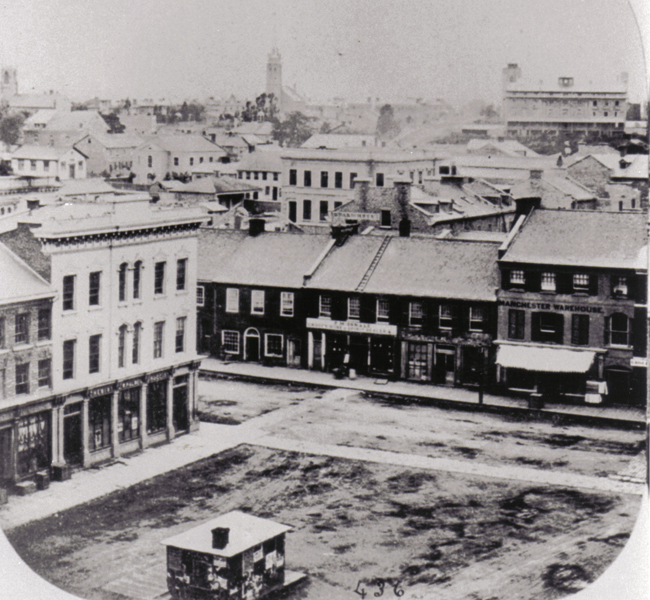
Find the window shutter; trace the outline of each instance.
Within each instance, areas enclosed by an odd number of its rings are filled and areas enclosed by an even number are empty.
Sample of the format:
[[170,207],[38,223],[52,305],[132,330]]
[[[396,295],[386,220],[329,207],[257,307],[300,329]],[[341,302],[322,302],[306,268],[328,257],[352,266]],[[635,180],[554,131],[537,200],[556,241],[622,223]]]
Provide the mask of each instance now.
[[540,337],[540,313],[531,313],[531,341],[541,341]]
[[347,298],[340,294],[335,294],[332,296],[331,307],[331,313],[332,319],[337,320],[347,320]]
[[425,302],[425,317],[427,320],[429,331],[434,335],[438,333],[439,323],[439,305],[434,302]]
[[564,336],[564,314],[556,314],[556,329],[555,342],[559,344],[563,344]]
[[556,274],[557,294],[571,294],[573,291],[573,273],[563,273],[561,272]]
[[636,276],[627,276],[628,294],[628,298],[633,300],[639,304],[645,304],[644,286],[637,284],[637,277],[639,280],[639,284],[645,279],[645,276],[636,275]]
[[611,317],[606,317],[605,320],[604,340],[604,344],[609,346],[610,342],[610,327]]
[[376,319],[375,317],[376,305],[376,298],[372,296],[362,295],[360,298],[360,322],[369,323],[374,323]]
[[462,305],[458,306],[452,306],[453,323],[452,327],[454,331],[454,333],[459,332],[465,333],[469,331],[469,320],[470,316],[469,313],[470,309],[469,305]]
[[389,303],[389,322],[396,325],[402,323],[401,319],[402,315],[401,303],[401,299],[397,297],[391,297]]
[[[632,341],[635,356],[646,356],[647,350],[647,340],[646,329],[643,327],[634,328],[630,325],[634,337]],[[638,323],[645,323],[645,308],[635,308],[635,316],[634,320]]]
[[533,271],[525,271],[525,282],[526,280],[525,289],[528,291],[538,292],[541,288],[541,272]]
[[596,274],[590,274],[589,277],[589,292],[588,292],[590,296],[597,296],[598,294],[598,275]]
[[510,280],[510,270],[508,269],[502,269],[501,274],[501,285],[502,289],[506,290],[510,289],[511,285]]

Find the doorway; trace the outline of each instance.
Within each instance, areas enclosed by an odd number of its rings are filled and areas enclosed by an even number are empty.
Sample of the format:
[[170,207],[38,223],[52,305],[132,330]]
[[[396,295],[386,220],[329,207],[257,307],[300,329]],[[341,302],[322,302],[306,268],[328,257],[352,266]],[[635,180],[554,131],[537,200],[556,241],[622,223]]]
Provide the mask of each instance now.
[[255,329],[247,329],[244,335],[244,360],[253,361],[260,361],[260,333]]
[[14,476],[13,469],[12,434],[12,428],[8,427],[6,428],[0,429],[0,487],[4,487],[13,480]]
[[388,375],[394,372],[394,355],[393,342],[392,338],[383,338],[380,337],[371,339],[371,368],[374,374]]
[[188,375],[183,375],[174,378],[173,395],[173,425],[176,432],[188,430],[189,426],[188,393]]
[[455,381],[455,348],[438,347],[436,349],[435,372],[435,383],[442,385],[454,385]]
[[83,457],[82,434],[82,421],[81,410],[82,402],[68,405],[64,407],[64,449],[63,453],[65,461],[71,465],[81,465]]

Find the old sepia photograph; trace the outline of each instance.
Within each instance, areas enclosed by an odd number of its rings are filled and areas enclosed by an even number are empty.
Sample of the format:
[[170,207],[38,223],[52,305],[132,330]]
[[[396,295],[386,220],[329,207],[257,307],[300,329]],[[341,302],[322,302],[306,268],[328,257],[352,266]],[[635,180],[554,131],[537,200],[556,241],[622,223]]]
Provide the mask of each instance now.
[[644,0],[24,0],[0,3],[0,600],[646,600],[650,595],[648,309],[650,1]]

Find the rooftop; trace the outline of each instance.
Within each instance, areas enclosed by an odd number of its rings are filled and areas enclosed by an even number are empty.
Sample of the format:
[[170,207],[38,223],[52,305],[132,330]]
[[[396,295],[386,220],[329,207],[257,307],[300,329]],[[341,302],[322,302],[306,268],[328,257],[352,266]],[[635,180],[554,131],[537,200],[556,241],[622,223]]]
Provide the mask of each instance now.
[[376,148],[366,148],[322,149],[300,148],[284,148],[281,155],[283,159],[294,160],[318,160],[351,161],[363,162],[372,160],[381,163],[396,163],[429,160],[433,160],[433,154],[422,150],[401,150]]
[[646,251],[647,243],[647,216],[642,213],[636,213],[571,210],[542,210],[534,211],[528,218],[503,257],[502,261],[535,264],[546,264],[608,268],[647,269]]
[[31,145],[23,145],[14,152],[12,156],[16,159],[39,160],[51,160],[55,161],[74,148],[72,146],[62,147]]
[[199,239],[199,256],[198,279],[242,285],[252,285],[297,288],[303,286],[303,277],[327,246],[331,239],[328,235],[266,232],[254,237],[246,231],[234,231],[205,229],[201,231]]
[[3,283],[0,287],[0,302],[4,303],[21,301],[55,295],[48,283],[5,245],[0,242],[0,279]]
[[269,150],[261,152],[256,151],[248,154],[237,164],[237,170],[242,171],[265,171],[282,172],[282,161],[280,151]]
[[211,152],[220,153],[223,157],[227,156],[223,149],[200,135],[192,134],[180,134],[178,135],[155,135],[149,138],[145,144],[154,144],[168,152]]
[[[238,511],[233,511],[206,522],[185,532],[161,541],[162,545],[227,557],[235,556],[274,537],[290,531],[293,527]],[[228,544],[222,549],[212,549],[212,530],[216,528],[229,528]]]

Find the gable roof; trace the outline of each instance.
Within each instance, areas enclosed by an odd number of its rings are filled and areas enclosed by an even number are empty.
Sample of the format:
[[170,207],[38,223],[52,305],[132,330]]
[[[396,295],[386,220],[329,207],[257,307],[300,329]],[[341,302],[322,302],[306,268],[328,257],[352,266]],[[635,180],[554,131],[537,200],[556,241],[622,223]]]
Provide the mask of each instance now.
[[48,283],[4,244],[0,242],[0,280],[3,284],[0,288],[0,302],[15,302],[46,297],[54,295],[54,291]]
[[152,143],[164,150],[168,152],[213,152],[221,154],[222,158],[228,156],[221,147],[211,142],[203,136],[194,134],[180,134],[178,135],[155,135],[149,138],[142,146]]
[[278,287],[293,289],[302,287],[304,276],[325,249],[331,239],[328,235],[320,235],[266,232],[254,237],[247,232],[203,229],[199,237],[199,254],[198,279],[240,285],[252,285]]
[[255,151],[244,156],[237,166],[237,171],[247,170],[252,171],[257,170],[281,172],[282,170],[282,161],[280,151],[266,150],[264,151]]
[[535,264],[543,264],[608,268],[647,269],[646,248],[647,244],[646,215],[642,213],[610,212],[596,211],[546,210],[534,210],[513,240],[502,261]]
[[77,149],[73,146],[61,147],[48,146],[30,145],[23,145],[16,150],[12,155],[12,158],[18,159],[39,160],[57,160],[70,151],[73,150],[85,158],[87,158],[85,154]]
[[133,134],[124,133],[118,134],[112,134],[106,133],[94,132],[86,136],[77,142],[78,145],[87,138],[92,137],[103,146],[110,149],[127,148],[136,148],[143,142],[143,138]]

